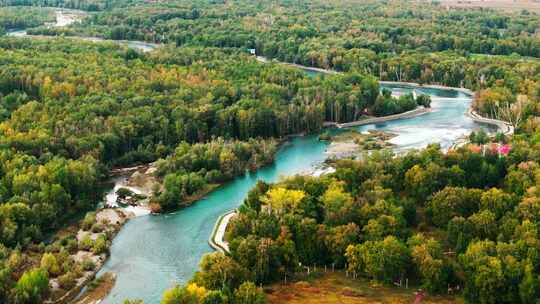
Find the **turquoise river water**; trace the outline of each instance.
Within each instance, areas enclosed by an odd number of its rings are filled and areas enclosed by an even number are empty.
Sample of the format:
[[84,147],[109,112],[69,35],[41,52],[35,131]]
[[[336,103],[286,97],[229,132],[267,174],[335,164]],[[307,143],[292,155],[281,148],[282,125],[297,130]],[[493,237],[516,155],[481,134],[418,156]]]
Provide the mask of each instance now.
[[[111,255],[100,273],[112,271],[117,274],[116,286],[102,303],[120,303],[127,298],[144,300],[147,304],[158,303],[164,290],[179,283],[186,283],[198,268],[198,263],[202,255],[212,251],[207,242],[216,219],[225,212],[239,206],[247,193],[259,179],[272,182],[284,176],[307,172],[325,160],[325,151],[327,143],[319,141],[317,135],[297,137],[282,146],[276,157],[274,164],[236,179],[222,186],[192,206],[168,215],[138,217],[128,222],[114,240],[111,249]],[[399,135],[391,140],[399,149],[421,148],[432,142],[440,143],[443,148],[448,148],[455,140],[480,126],[464,115],[470,104],[471,98],[456,90],[420,89],[433,97],[432,111],[416,117],[357,127],[361,131],[372,129],[388,130]],[[384,85],[395,92],[406,92],[412,89],[405,85]]]
[[[117,274],[117,281],[111,292],[102,303],[120,303],[125,299],[142,299],[147,304],[158,303],[164,290],[176,284],[186,283],[197,269],[199,260],[204,254],[212,251],[207,242],[217,218],[223,213],[240,205],[247,193],[258,180],[273,182],[284,176],[310,172],[326,158],[325,151],[327,143],[319,141],[317,135],[294,138],[280,148],[273,165],[261,169],[254,173],[249,173],[222,186],[192,206],[170,214],[154,216],[143,216],[132,219],[124,226],[113,242],[110,257],[98,275],[111,271]],[[443,148],[448,148],[459,138],[480,127],[465,115],[471,101],[470,97],[457,90],[449,90],[421,88],[416,92],[432,95],[432,111],[424,115],[377,124],[366,125],[354,128],[360,131],[375,129],[390,131],[398,135],[391,140],[397,151],[424,147],[429,143],[440,143]],[[51,26],[64,26],[78,20],[77,11],[65,11],[61,10],[56,12],[58,21]],[[156,48],[155,44],[133,41],[123,41],[129,47],[143,51],[149,51]],[[409,92],[413,89],[406,85],[383,85],[397,94]],[[32,37],[27,35],[25,30],[9,32],[10,36]],[[104,39],[74,37],[98,42]],[[314,72],[307,72],[313,76]]]

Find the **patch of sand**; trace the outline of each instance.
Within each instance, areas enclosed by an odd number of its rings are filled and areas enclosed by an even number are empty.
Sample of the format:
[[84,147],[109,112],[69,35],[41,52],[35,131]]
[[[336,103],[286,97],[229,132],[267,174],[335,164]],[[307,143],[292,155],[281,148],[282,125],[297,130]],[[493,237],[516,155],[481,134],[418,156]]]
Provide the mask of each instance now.
[[108,223],[116,225],[120,225],[122,224],[128,219],[134,216],[132,213],[124,211],[120,209],[101,209],[96,215],[96,219],[98,223]]
[[349,157],[354,155],[357,151],[359,147],[354,141],[350,140],[351,141],[333,142],[330,144],[325,152],[329,157],[338,158]]

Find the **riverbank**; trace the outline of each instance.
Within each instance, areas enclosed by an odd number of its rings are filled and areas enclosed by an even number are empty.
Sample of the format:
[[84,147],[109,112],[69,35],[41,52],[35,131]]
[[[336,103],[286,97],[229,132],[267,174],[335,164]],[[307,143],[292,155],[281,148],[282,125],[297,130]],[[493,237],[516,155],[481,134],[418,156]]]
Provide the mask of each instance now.
[[482,116],[475,111],[471,106],[467,112],[466,115],[471,118],[474,122],[495,126],[506,136],[512,136],[514,133],[514,128],[510,123],[500,120],[488,118]]
[[429,108],[421,107],[417,107],[416,109],[401,113],[390,115],[378,117],[373,117],[351,122],[345,123],[336,123],[335,126],[340,129],[371,124],[388,122],[389,121],[406,118],[410,118],[430,112],[432,110]]
[[[75,225],[74,229],[76,230],[74,237],[77,242],[77,250],[68,256],[79,265],[83,265],[84,271],[75,280],[73,287],[67,290],[62,288],[62,283],[59,277],[49,279],[49,285],[51,290],[49,299],[43,303],[50,304],[60,304],[71,303],[81,292],[86,286],[92,282],[105,263],[109,255],[109,249],[110,243],[119,232],[124,224],[136,215],[132,213],[118,208],[115,209],[107,208],[96,211],[93,222],[90,227],[85,225],[86,218]],[[59,232],[59,237],[64,238],[68,237],[63,232]],[[90,267],[85,265],[92,265]]]
[[434,89],[443,90],[452,90],[460,92],[468,96],[473,97],[475,92],[466,88],[452,87],[442,85],[434,84],[421,84],[413,82],[408,82],[386,81],[379,81],[380,84],[391,85],[397,85],[413,87],[421,89],[422,88]]
[[[334,127],[343,128],[366,125],[368,124],[385,122],[397,119],[409,118],[426,113],[430,110],[418,108],[408,112],[381,117],[376,117],[358,121],[340,124],[332,122],[325,122],[323,127]],[[469,89],[461,87],[452,87],[435,84],[422,84],[411,82],[383,81],[379,80],[379,84],[388,85],[407,86],[420,89],[425,88],[429,89],[450,90],[460,92],[474,99],[475,92]],[[496,126],[504,135],[511,136],[514,132],[514,128],[507,122],[499,120],[487,118],[474,111],[472,103],[465,115],[472,119],[474,122]],[[308,71],[326,74],[339,74],[340,72],[333,70],[311,67],[292,63],[283,62],[276,60],[271,60],[262,56],[255,56],[256,60],[263,63],[267,63],[272,62],[297,68]]]
[[328,160],[333,160],[345,158],[356,158],[360,157],[365,153],[375,150],[390,149],[395,146],[388,141],[396,136],[396,134],[382,131],[370,130],[364,132],[360,132],[354,129],[351,129],[346,132],[340,133],[336,135],[332,135],[328,140],[331,142],[324,153],[328,156]]
[[[132,213],[136,216],[141,216],[151,214],[151,209],[149,203],[153,187],[157,181],[151,175],[156,170],[151,164],[130,167],[111,170],[110,174],[112,178],[110,182],[114,184],[112,188],[105,195],[103,206],[109,208],[118,208]],[[119,195],[120,191],[125,192],[130,192],[126,194]]]
[[105,298],[113,287],[115,283],[116,279],[116,274],[109,272],[107,272],[99,278],[91,282],[86,290],[79,297],[74,303],[77,304],[99,304],[103,298]]
[[[428,84],[428,85],[411,82],[385,81],[379,80],[379,84],[396,85],[403,85],[420,88],[427,88],[447,90],[453,90],[458,91],[470,96],[474,96],[474,92],[466,88],[449,87],[444,85]],[[325,74],[337,74],[344,73],[335,70],[327,69],[320,68],[307,66],[294,63],[283,62],[278,60],[272,59],[262,56],[256,56],[255,59],[262,63],[275,63],[297,68],[307,71],[315,72]]]
[[284,62],[274,59],[268,59],[267,57],[261,56],[255,56],[256,60],[262,63],[276,63],[288,66],[297,68],[308,71],[326,74],[337,74],[342,73],[334,70],[332,70],[314,67],[311,67],[293,63]]
[[66,39],[77,40],[95,43],[111,43],[125,46],[132,49],[138,50],[144,53],[150,52],[162,46],[161,44],[142,42],[143,41],[121,40],[113,40],[96,37],[70,36],[59,36],[37,35],[32,35],[28,34],[24,31],[18,31],[16,32],[8,33],[7,36],[14,37],[22,38],[41,39]]

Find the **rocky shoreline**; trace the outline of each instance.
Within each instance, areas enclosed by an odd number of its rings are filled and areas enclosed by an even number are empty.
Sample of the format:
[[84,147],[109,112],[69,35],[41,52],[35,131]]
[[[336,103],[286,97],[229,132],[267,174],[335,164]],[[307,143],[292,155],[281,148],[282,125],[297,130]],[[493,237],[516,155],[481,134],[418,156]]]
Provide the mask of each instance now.
[[[96,212],[93,226],[89,227],[84,227],[84,219],[81,223],[76,235],[76,239],[80,247],[74,254],[69,255],[74,261],[82,264],[88,263],[93,265],[92,269],[88,269],[84,271],[81,277],[77,278],[74,286],[64,293],[60,287],[59,277],[51,279],[49,283],[51,288],[51,298],[43,303],[50,304],[59,304],[70,303],[77,298],[83,289],[91,282],[95,279],[96,275],[103,266],[108,257],[108,247],[105,242],[106,248],[102,248],[104,252],[96,251],[94,247],[98,239],[108,239],[110,242],[116,236],[122,227],[127,221],[136,215],[118,208],[114,209],[109,208],[105,208]],[[87,243],[91,247],[85,247]]]
[[355,130],[351,130],[344,133],[332,136],[327,140],[331,141],[325,152],[329,159],[356,158],[362,154],[374,150],[380,150],[394,147],[395,146],[387,141],[396,136],[396,134],[380,131],[372,130],[365,132],[359,132]]
[[[82,292],[95,279],[97,274],[103,267],[109,255],[108,248],[123,226],[134,217],[151,214],[148,205],[148,198],[155,181],[152,176],[156,168],[150,165],[141,165],[133,167],[114,169],[110,172],[114,186],[105,196],[103,206],[97,210],[94,214],[90,213],[78,224],[79,228],[76,234],[76,240],[81,248],[70,257],[78,263],[90,263],[94,265],[93,269],[85,271],[76,281],[75,286],[58,297],[53,296],[62,292],[57,278],[51,279],[50,284],[53,297],[44,303],[53,304],[76,303]],[[95,253],[90,244],[95,244],[97,240],[103,238],[107,240],[105,252]],[[99,302],[100,299],[92,299]]]

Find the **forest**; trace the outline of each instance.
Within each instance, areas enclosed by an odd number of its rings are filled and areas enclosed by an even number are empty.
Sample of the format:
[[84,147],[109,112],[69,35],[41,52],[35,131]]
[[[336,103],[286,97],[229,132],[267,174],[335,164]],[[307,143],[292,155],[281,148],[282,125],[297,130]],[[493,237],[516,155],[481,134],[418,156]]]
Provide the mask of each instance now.
[[185,198],[196,194],[213,184],[219,184],[245,173],[247,169],[255,172],[259,167],[273,163],[278,144],[274,139],[262,140],[251,139],[247,141],[227,141],[220,138],[206,143],[199,143],[191,145],[185,141],[176,147],[175,151],[164,159],[156,161],[157,175],[163,177],[163,191],[153,194],[157,197],[152,211],[173,210],[187,203]]
[[[527,11],[508,13],[491,10],[448,10],[435,3],[415,3],[408,1],[394,1],[389,5],[383,1],[299,1],[264,2],[234,1],[230,2],[210,1],[184,1],[178,0],[165,3],[127,2],[122,1],[104,2],[108,7],[69,27],[33,27],[29,32],[34,34],[92,36],[116,40],[138,40],[170,44],[181,47],[232,48],[243,51],[253,47],[258,55],[287,62],[328,69],[372,75],[382,80],[425,83],[467,88],[484,93],[478,98],[476,110],[490,117],[514,121],[516,109],[510,109],[512,104],[521,109],[526,109],[537,94],[539,68],[540,44],[537,33],[539,15]],[[76,7],[70,1],[60,1],[54,6],[83,8],[93,2],[80,2]],[[506,105],[494,111],[495,100],[499,100]],[[26,3],[14,1],[9,4],[22,5]]]
[[[398,157],[389,152],[374,153],[361,161],[343,160],[335,162],[336,172],[322,177],[298,176],[286,178],[275,184],[260,182],[251,191],[228,228],[231,254],[213,253],[205,256],[200,263],[200,270],[186,288],[176,287],[163,294],[162,303],[230,303],[246,303],[233,300],[240,294],[256,299],[263,294],[256,286],[294,278],[307,271],[298,265],[340,268],[383,284],[392,284],[406,279],[432,293],[446,293],[449,287],[455,290],[462,289],[466,303],[536,303],[540,295],[539,226],[538,175],[540,155],[534,146],[525,141],[515,139],[513,151],[505,157],[489,151],[484,155],[464,148],[444,154],[437,145]],[[182,302],[196,294],[199,300]]]
[[[113,39],[124,39],[174,43],[178,46],[197,45],[216,47],[256,48],[261,55],[278,58],[283,61],[326,67],[340,67],[343,61],[360,50],[378,53],[400,53],[406,50],[433,52],[452,50],[483,54],[502,55],[518,54],[524,56],[538,57],[540,53],[540,44],[536,38],[537,16],[526,11],[516,17],[493,12],[447,10],[435,3],[416,3],[408,1],[394,1],[391,6],[382,1],[280,1],[277,5],[272,2],[226,1],[189,1],[177,0],[164,3],[149,3],[142,1],[112,1],[110,9],[93,15],[79,26],[67,29],[67,33],[85,33]],[[73,7],[69,1],[59,1],[58,6]],[[79,7],[83,8],[92,2],[81,1]]]
[[[6,275],[2,280],[1,299],[23,298],[16,285],[25,270],[32,271],[36,256],[53,249],[37,245],[80,213],[93,208],[100,199],[100,187],[110,168],[156,161],[164,189],[155,193],[154,211],[167,211],[186,205],[186,200],[249,170],[271,163],[279,141],[291,134],[319,131],[325,121],[349,121],[361,118],[365,113],[382,114],[374,106],[382,100],[401,111],[418,105],[411,96],[397,99],[387,95],[379,96],[379,85],[374,77],[353,73],[313,78],[296,69],[276,64],[261,64],[238,50],[211,48],[165,48],[156,53],[144,54],[112,44],[74,43],[70,38],[57,40],[6,38],[0,40],[0,61],[3,67],[0,72],[0,138],[2,165],[0,184],[0,222],[2,226],[0,240],[7,252],[2,255]],[[65,241],[55,249],[63,260],[60,248],[71,242]],[[28,261],[10,265],[9,259]],[[19,246],[33,249],[11,251]]]
[[38,8],[14,7],[9,7],[0,9],[0,36],[10,30],[22,29],[27,28],[31,28],[43,25],[44,23],[54,21],[54,15],[52,10],[45,10]]
[[[161,186],[153,196],[155,211],[170,211],[188,205],[194,197],[246,172],[272,163],[279,144],[292,135],[320,132],[325,122],[346,122],[399,113],[430,104],[424,96],[407,95],[396,98],[379,87],[379,80],[411,82],[469,88],[475,92],[473,108],[484,116],[509,121],[516,129],[508,157],[464,149],[446,153],[434,146],[398,157],[388,152],[375,153],[361,161],[344,160],[333,163],[338,171],[322,178],[294,176],[274,184],[259,183],[245,200],[228,233],[231,244],[231,255],[214,254],[203,257],[200,270],[188,285],[175,287],[165,292],[162,303],[265,303],[264,293],[257,286],[295,277],[302,271],[297,265],[332,265],[386,285],[405,278],[435,294],[460,285],[466,303],[535,303],[540,296],[539,205],[537,192],[540,133],[539,107],[540,89],[540,16],[531,12],[445,9],[436,2],[300,0],[266,1],[177,0],[164,2],[132,0],[0,0],[0,303],[40,303],[49,296],[49,279],[58,278],[67,290],[90,264],[74,262],[68,255],[80,249],[106,253],[111,236],[88,243],[68,237],[51,237],[71,222],[91,230],[103,230],[92,216],[83,216],[101,200],[103,183],[112,168],[155,162]],[[36,35],[100,37],[115,40],[137,40],[161,43],[156,51],[145,53],[109,42],[93,43],[67,37],[47,38],[1,37],[6,33],[19,28]],[[85,10],[90,16],[65,28],[45,25],[55,19],[51,7]],[[276,63],[262,64],[247,52],[251,48],[266,58],[341,72],[311,77],[299,69]],[[470,137],[472,142],[484,144],[487,136],[477,134]]]

